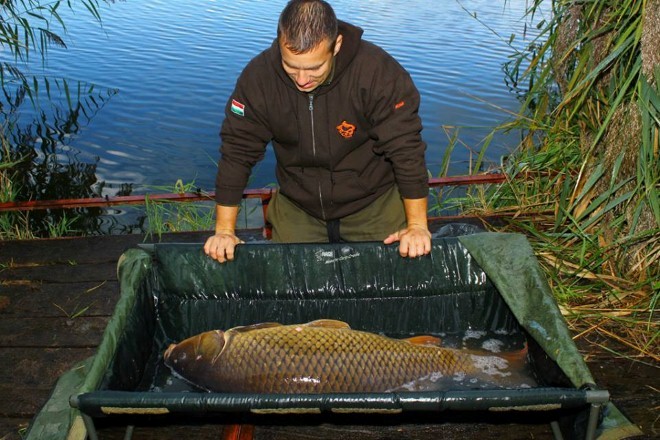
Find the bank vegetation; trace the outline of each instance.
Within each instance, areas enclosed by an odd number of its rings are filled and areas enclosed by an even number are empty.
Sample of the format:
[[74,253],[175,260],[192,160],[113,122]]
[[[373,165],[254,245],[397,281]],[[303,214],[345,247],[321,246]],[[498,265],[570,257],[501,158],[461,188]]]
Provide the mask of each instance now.
[[[499,129],[521,132],[521,143],[505,165],[511,178],[507,184],[484,192],[473,193],[474,211],[483,214],[508,211],[514,217],[504,230],[522,231],[528,236],[560,302],[579,332],[579,337],[616,339],[622,347],[633,348],[640,356],[660,361],[660,330],[657,312],[660,298],[660,50],[660,0],[595,0],[591,1],[555,0],[552,4],[552,16],[541,22],[539,36],[522,52],[516,53],[505,67],[509,85],[521,98],[521,111]],[[530,18],[548,4],[546,0],[537,0],[529,9]]]

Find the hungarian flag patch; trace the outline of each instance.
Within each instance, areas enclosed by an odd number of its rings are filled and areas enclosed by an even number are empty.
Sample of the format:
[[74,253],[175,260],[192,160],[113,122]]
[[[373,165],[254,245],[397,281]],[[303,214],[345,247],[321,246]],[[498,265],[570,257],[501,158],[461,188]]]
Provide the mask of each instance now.
[[236,114],[240,116],[244,116],[245,114],[245,105],[241,103],[234,99],[232,99],[231,106],[231,111]]

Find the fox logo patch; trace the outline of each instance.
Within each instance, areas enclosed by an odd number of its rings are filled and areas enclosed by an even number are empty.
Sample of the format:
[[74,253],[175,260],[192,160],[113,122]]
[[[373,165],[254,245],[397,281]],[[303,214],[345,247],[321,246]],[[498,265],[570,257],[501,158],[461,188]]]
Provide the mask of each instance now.
[[346,139],[350,139],[354,134],[356,129],[355,125],[351,124],[344,120],[340,125],[336,126],[336,128],[341,136],[345,138]]

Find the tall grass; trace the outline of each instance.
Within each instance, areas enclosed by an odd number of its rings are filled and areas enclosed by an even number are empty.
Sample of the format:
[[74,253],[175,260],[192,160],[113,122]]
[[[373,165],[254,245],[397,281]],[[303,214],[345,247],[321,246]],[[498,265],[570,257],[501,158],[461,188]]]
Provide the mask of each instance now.
[[[647,33],[658,36],[660,21],[657,12],[647,1],[594,0],[586,2],[555,0],[552,4],[552,17],[544,23],[539,36],[529,46],[527,51],[516,54],[506,67],[511,84],[524,89],[519,115],[499,129],[522,131],[522,141],[506,165],[512,179],[506,184],[489,192],[484,200],[474,202],[483,209],[514,209],[520,212],[553,212],[552,216],[533,220],[513,219],[506,229],[523,231],[529,236],[556,294],[567,313],[580,318],[574,322],[592,329],[581,337],[597,332],[610,338],[614,336],[625,345],[634,345],[644,355],[660,360],[659,328],[656,313],[660,296],[660,165],[659,143],[660,121],[660,68],[658,64],[657,43],[645,44]],[[529,8],[530,17],[536,13],[543,0],[536,0]]]
[[[212,233],[215,226],[215,212],[216,204],[214,198],[209,194],[203,193],[193,182],[185,183],[180,179],[172,186],[156,186],[150,187],[160,193],[196,193],[207,197],[209,201],[184,202],[158,201],[145,197],[145,207],[147,218],[145,227],[146,237],[157,235],[159,239],[163,233],[174,232],[183,232],[204,231]],[[261,200],[245,198],[240,204],[236,227],[242,229],[257,229],[263,227],[264,221]]]
[[[171,202],[155,201],[145,196],[145,208],[147,217],[146,232],[147,237],[156,235],[160,238],[163,233],[172,232],[199,231],[212,230],[214,225],[215,204],[209,195],[209,203],[191,202]],[[194,182],[185,183],[179,178],[173,187],[163,186],[156,186],[152,188],[159,192],[171,192],[181,194],[199,192]]]

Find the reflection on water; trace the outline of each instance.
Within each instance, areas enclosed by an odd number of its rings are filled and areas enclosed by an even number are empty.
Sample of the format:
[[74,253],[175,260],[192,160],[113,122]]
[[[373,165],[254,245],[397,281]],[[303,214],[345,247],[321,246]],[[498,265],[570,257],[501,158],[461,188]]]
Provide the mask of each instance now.
[[[104,183],[98,181],[96,175],[98,158],[86,157],[84,153],[71,147],[72,140],[91,123],[94,117],[116,93],[116,90],[108,89],[100,91],[93,86],[82,82],[34,77],[29,85],[18,75],[11,77],[11,71],[3,71],[5,76],[2,86],[4,101],[0,107],[0,116],[4,125],[2,163],[14,164],[7,170],[14,192],[12,200],[20,201],[66,199],[96,197],[102,192]],[[26,226],[35,236],[67,235],[74,231],[88,233],[111,232],[112,228],[103,225],[103,210],[93,208],[68,211],[58,210],[43,211],[39,210],[26,213],[3,213],[3,221]],[[116,193],[121,194],[130,194],[130,184],[124,184]],[[37,94],[40,89],[44,91],[41,95]]]
[[[15,136],[28,138],[23,154],[39,155],[40,170],[62,180],[44,179],[49,185],[36,185],[30,198],[80,197],[94,194],[115,195],[129,191],[143,193],[182,179],[208,191],[213,189],[223,107],[243,66],[254,56],[269,45],[275,35],[277,17],[285,1],[260,0],[214,1],[155,0],[115,2],[101,6],[102,27],[86,14],[61,11],[68,31],[67,50],[51,49],[45,71],[39,62],[27,66],[33,73],[53,78],[66,78],[84,81],[78,91],[79,105],[69,105],[60,89],[56,105],[44,114],[22,107],[21,124],[34,127]],[[449,174],[467,174],[488,132],[518,107],[516,99],[506,88],[502,66],[514,49],[529,43],[523,37],[526,0],[499,2],[480,0],[445,1],[415,0],[404,2],[389,0],[355,2],[333,0],[338,17],[365,28],[365,38],[383,46],[409,70],[422,94],[421,115],[425,126],[423,134],[428,146],[427,159],[431,174],[437,175],[450,136],[458,129],[461,143],[452,153]],[[250,186],[259,187],[274,183],[274,156],[271,149],[253,174]],[[501,135],[488,148],[486,158],[495,163],[515,145],[514,135]],[[24,182],[36,183],[34,169]],[[40,88],[41,105],[46,101],[44,87]],[[506,44],[514,33],[513,48]],[[68,186],[61,182],[72,179]]]

